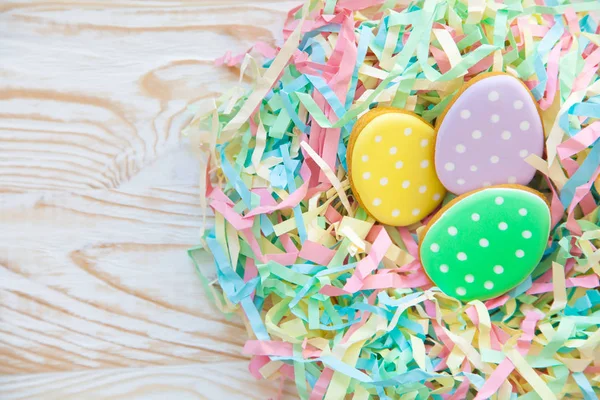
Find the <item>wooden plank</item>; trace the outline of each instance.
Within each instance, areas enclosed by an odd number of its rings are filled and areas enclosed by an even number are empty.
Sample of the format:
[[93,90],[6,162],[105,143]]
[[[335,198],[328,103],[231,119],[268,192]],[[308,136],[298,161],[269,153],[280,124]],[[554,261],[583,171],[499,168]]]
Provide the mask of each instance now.
[[[132,180],[162,157],[169,157],[186,145],[178,133],[191,117],[186,111],[189,105],[210,99],[234,84],[238,77],[236,70],[214,67],[213,60],[228,50],[240,53],[258,40],[273,41],[291,3],[272,1],[245,2],[239,1],[214,2],[162,1],[101,2],[93,1],[37,1],[28,2],[8,1],[1,4],[0,24],[3,33],[0,39],[0,162],[0,189],[5,190],[73,190],[93,188],[117,188]],[[162,176],[164,184],[189,183],[192,176]],[[194,163],[186,166],[193,171]]]
[[[93,399],[163,399],[167,398],[181,400],[194,399],[253,399],[262,400],[274,397],[280,390],[280,381],[266,382],[257,382],[247,372],[245,362],[220,362],[208,364],[191,364],[183,366],[172,366],[84,371],[80,372],[0,376],[0,397],[4,400],[17,400],[41,398],[45,400]],[[283,386],[282,399],[292,399],[297,398],[289,384]]]
[[[259,40],[275,43],[287,11],[299,2],[223,0],[216,1],[162,0],[105,2],[90,0],[4,0],[0,6],[0,249],[0,398],[129,398],[269,398],[277,393],[272,382],[258,383],[249,375],[241,348],[248,334],[239,319],[227,320],[209,304],[185,250],[198,243],[202,211],[199,204],[197,156],[180,132],[192,116],[186,109],[192,105],[205,109],[213,97],[231,87],[239,79],[236,68],[216,68],[212,61],[228,50],[238,54]],[[212,268],[211,256],[206,253],[203,268]]]
[[[229,322],[209,305],[185,251],[195,244],[200,222],[196,191],[193,187],[185,190],[155,188],[145,191],[89,191],[84,193],[18,194],[5,195],[6,202],[0,221],[4,229],[0,234],[0,307],[3,317],[0,323],[0,355],[16,347],[20,354],[48,355],[43,359],[24,357],[15,360],[12,365],[34,371],[38,368],[58,370],[125,365],[168,364],[225,358],[237,358],[247,333],[239,321]],[[93,353],[81,361],[78,348],[92,348],[108,354]],[[205,262],[211,263],[210,255],[205,254]]]

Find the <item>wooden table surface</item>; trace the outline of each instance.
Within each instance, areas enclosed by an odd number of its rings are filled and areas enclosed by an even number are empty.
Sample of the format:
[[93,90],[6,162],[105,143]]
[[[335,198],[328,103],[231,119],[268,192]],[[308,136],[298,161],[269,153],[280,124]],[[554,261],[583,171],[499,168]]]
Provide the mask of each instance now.
[[[247,372],[247,358],[240,353],[247,334],[240,320],[227,320],[209,304],[185,250],[199,243],[200,214],[197,158],[180,132],[191,117],[185,107],[213,97],[236,82],[238,70],[214,67],[213,60],[228,50],[242,52],[257,40],[276,41],[287,11],[298,1],[258,0],[116,0],[1,0],[0,5],[0,399],[195,399],[199,398],[266,399],[277,394],[278,382],[258,382]],[[293,390],[286,387],[287,398],[293,398]],[[205,256],[206,267],[212,263],[209,255]]]

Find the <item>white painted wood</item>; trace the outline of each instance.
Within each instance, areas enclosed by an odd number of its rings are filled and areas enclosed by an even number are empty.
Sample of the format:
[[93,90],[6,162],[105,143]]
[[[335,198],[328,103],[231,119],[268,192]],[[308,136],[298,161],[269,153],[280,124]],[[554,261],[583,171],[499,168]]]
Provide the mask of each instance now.
[[[183,366],[168,366],[144,368],[111,369],[64,373],[13,375],[0,377],[0,397],[4,400],[19,400],[41,398],[45,400],[67,400],[84,399],[88,400],[111,399],[143,400],[160,399],[194,400],[199,399],[250,399],[263,400],[277,394],[280,389],[280,381],[266,382],[258,382],[249,377],[243,362],[222,362],[209,364],[190,364]],[[291,399],[296,398],[288,385],[282,388],[282,399]]]
[[[241,52],[258,40],[275,42],[288,9],[299,2],[222,0],[124,1],[100,2],[92,0],[3,0],[0,9],[0,399],[43,398],[107,398],[267,398],[276,394],[276,384],[255,381],[246,370],[247,360],[240,350],[248,334],[239,319],[228,321],[209,304],[185,251],[199,242],[200,215],[197,159],[187,140],[178,134],[192,116],[185,109],[194,103],[206,108],[207,100],[232,86],[238,79],[236,68],[216,68],[212,61],[226,51]],[[205,266],[210,267],[210,255],[205,256]]]

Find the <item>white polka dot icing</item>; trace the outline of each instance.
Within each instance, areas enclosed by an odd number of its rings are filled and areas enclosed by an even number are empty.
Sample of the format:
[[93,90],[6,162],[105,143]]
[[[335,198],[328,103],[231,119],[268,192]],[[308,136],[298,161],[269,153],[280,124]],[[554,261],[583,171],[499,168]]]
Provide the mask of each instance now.
[[[544,135],[542,123],[535,103],[528,89],[516,78],[509,74],[482,74],[465,85],[466,88],[450,105],[446,113],[438,119],[435,159],[435,167],[441,181],[448,190],[457,194],[461,194],[484,187],[484,183],[495,185],[510,183],[526,185],[530,182],[536,170],[524,160],[530,153],[542,157],[543,151]],[[459,183],[459,179],[465,179],[464,183]],[[473,165],[482,167],[473,169]]]
[[368,214],[381,223],[394,226],[407,226],[419,221],[428,216],[440,203],[446,191],[437,177],[434,166],[435,128],[414,114],[403,110],[385,107],[377,107],[368,112],[356,122],[350,138],[348,149],[348,161],[350,181],[354,197]]
[[538,195],[522,187],[494,186],[458,197],[456,201],[443,208],[429,223],[420,244],[421,263],[432,281],[446,294],[464,301],[490,299],[503,294],[517,286],[530,274],[540,261],[546,247],[551,225],[550,211],[546,202]]

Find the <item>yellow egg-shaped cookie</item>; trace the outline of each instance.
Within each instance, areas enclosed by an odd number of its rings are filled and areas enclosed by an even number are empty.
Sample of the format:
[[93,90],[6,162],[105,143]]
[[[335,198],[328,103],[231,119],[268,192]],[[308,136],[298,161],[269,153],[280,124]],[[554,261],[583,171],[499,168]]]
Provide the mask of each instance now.
[[368,213],[381,223],[396,226],[407,226],[419,221],[431,213],[441,202],[446,192],[437,176],[434,165],[435,131],[431,125],[413,113],[398,109],[386,107],[379,107],[369,111],[357,121],[351,134],[348,150],[348,163],[351,186],[355,196]]

